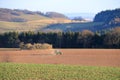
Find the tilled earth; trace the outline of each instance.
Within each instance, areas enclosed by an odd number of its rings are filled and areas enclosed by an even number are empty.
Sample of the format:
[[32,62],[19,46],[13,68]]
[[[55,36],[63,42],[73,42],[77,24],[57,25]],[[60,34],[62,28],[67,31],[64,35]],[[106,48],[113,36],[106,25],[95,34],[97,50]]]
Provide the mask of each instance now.
[[63,64],[76,65],[93,66],[111,66],[120,67],[120,49],[56,49],[62,52],[64,54],[60,55],[55,55],[55,50],[53,49],[49,49],[51,50],[26,50],[10,51],[0,51],[0,62],[5,62],[22,63],[32,63],[49,64]]

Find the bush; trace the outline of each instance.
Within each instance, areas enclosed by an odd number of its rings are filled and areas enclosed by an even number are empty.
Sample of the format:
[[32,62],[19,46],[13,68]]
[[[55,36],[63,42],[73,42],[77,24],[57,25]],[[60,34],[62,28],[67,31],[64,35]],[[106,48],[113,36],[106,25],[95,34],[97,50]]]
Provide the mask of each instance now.
[[35,45],[34,43],[33,49],[41,49],[42,44],[36,43]]
[[44,49],[51,49],[52,47],[52,45],[45,43],[43,44],[42,44],[41,48]]
[[36,43],[32,44],[30,43],[24,44],[23,42],[21,43],[20,43],[19,47],[22,49],[32,50],[37,49],[52,49],[52,45],[45,43],[44,44]]

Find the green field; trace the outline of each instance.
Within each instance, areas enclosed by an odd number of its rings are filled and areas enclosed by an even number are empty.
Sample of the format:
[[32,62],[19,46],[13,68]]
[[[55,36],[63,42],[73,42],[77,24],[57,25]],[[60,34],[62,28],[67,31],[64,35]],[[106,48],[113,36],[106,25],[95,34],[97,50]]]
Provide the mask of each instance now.
[[112,67],[99,67],[83,66],[78,66],[62,65],[57,65],[35,64],[23,64],[7,63],[0,63],[0,80],[120,80],[120,68]]

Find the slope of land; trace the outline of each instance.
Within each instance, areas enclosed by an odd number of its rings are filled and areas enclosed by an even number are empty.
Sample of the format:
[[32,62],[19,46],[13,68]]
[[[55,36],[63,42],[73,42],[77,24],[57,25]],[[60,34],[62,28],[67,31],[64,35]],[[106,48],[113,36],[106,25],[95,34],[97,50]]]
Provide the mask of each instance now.
[[38,20],[45,20],[43,19],[48,20],[46,19],[50,20],[48,19],[54,19],[55,18],[57,20],[56,18],[59,18],[64,20],[64,19],[68,20],[68,18],[64,15],[60,13],[54,12],[48,12],[44,14],[44,13],[37,11],[36,12],[34,11],[35,12],[27,10],[21,10],[17,9],[11,10],[13,9],[0,8],[0,21],[4,21],[15,22],[24,22]]
[[85,30],[90,30],[94,32],[98,30],[104,29],[102,27],[103,23],[101,22],[93,22],[81,23],[77,22],[79,23],[66,23],[62,24],[64,23],[60,24],[53,24],[49,25],[46,27],[40,30],[43,31],[57,31],[57,30],[65,32],[70,31],[77,32]]
[[[39,11],[34,12],[26,10],[22,10],[14,9],[15,10],[8,9],[0,8],[0,30],[1,32],[14,31],[30,31],[28,30],[33,31],[35,31],[42,28],[43,27],[44,27],[50,24],[57,23],[68,23],[72,21],[70,20],[63,15],[64,14],[57,13],[53,12],[55,13],[51,15],[55,17],[54,18],[49,15],[49,16],[46,14],[41,13],[43,12],[37,12]],[[61,17],[61,15],[63,16],[65,17]],[[56,15],[58,16],[55,16]]]
[[3,8],[0,8],[0,21],[4,21],[15,22],[24,22],[34,20],[44,19],[48,19],[48,17],[44,16],[45,15],[40,12],[34,12],[26,10],[21,10],[15,9],[15,10]]

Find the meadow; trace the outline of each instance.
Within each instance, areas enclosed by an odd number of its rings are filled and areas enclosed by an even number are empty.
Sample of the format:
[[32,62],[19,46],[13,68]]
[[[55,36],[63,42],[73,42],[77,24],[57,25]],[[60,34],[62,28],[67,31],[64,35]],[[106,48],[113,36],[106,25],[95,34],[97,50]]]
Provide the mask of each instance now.
[[79,66],[63,65],[54,65],[50,64],[52,65],[46,64],[25,64],[9,63],[0,63],[0,80],[120,80],[120,68],[114,67],[101,67],[85,66]]
[[49,24],[47,22],[45,23],[43,19],[43,22],[38,21],[34,21],[22,22],[12,22],[0,21],[0,33],[8,32],[15,31],[19,32],[30,31],[36,31],[36,30],[41,28]]
[[45,27],[46,27],[51,24],[60,23],[70,23],[71,21],[72,20],[61,19],[55,18],[57,19],[48,19],[50,18],[46,19],[38,20],[33,20],[25,22],[14,22],[0,21],[0,33],[9,32],[17,31],[18,32],[33,31],[38,31]]

